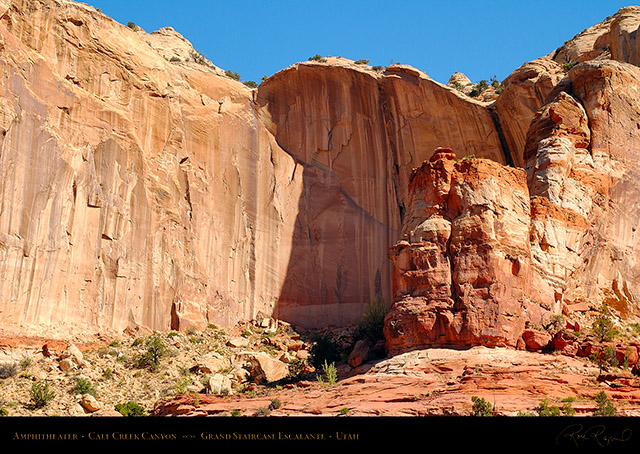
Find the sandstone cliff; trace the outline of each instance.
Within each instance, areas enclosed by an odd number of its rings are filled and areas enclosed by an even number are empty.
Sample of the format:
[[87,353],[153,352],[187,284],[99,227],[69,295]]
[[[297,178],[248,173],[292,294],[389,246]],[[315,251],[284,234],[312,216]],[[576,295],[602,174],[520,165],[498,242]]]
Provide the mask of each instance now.
[[181,329],[213,323],[228,325],[266,312],[307,326],[356,322],[371,300],[391,300],[391,269],[386,250],[399,236],[409,173],[443,143],[506,163],[488,106],[465,97],[409,67],[397,65],[380,72],[343,60],[295,65],[275,75],[256,92],[234,80],[198,54],[187,41],[171,28],[150,33],[120,25],[92,8],[66,0],[8,0],[1,3],[2,127],[0,241],[0,318],[7,329],[115,331],[142,326],[156,330]]
[[[637,29],[638,8],[627,8],[576,38],[557,51],[554,58],[577,58],[562,68],[565,76],[561,77],[557,66],[549,56],[523,66],[507,78],[505,91],[492,107],[502,120],[507,142],[515,146],[515,162],[522,163],[523,171],[519,181],[513,181],[513,169],[497,165],[485,172],[486,188],[476,187],[473,182],[486,163],[448,164],[437,172],[432,169],[442,167],[440,160],[422,166],[413,178],[424,181],[414,192],[409,210],[417,220],[406,219],[402,230],[408,240],[397,243],[389,253],[395,264],[396,301],[386,319],[386,335],[390,352],[433,344],[483,344],[524,345],[525,326],[541,330],[554,315],[571,314],[574,303],[589,303],[595,308],[605,304],[616,309],[621,318],[638,317],[638,267],[637,263],[638,185],[638,68],[632,64],[634,43],[628,29]],[[436,219],[449,223],[449,234],[439,248],[446,272],[432,282],[432,273],[439,268],[438,261],[425,259],[434,243],[416,235],[416,224],[419,232]],[[468,242],[485,244],[470,255],[475,260],[465,260],[465,249],[456,244],[456,233]],[[428,293],[441,286],[448,290],[446,304]],[[508,293],[502,304],[491,287],[498,284]],[[475,205],[471,224],[464,210],[450,208]],[[505,272],[509,268],[499,259],[514,261],[513,276]],[[464,203],[452,202],[453,194],[467,194]],[[522,223],[522,231],[513,230],[513,215]],[[479,298],[468,298],[467,283]],[[476,225],[477,229],[467,231],[457,226]],[[522,305],[518,311],[509,306],[517,302]],[[517,283],[523,269],[523,283]],[[505,249],[517,244],[516,251]],[[602,49],[603,41],[611,52]],[[459,276],[471,276],[470,281]]]
[[[479,101],[404,64],[378,69],[340,58],[296,63],[251,90],[205,59],[175,30],[166,28],[151,33],[123,26],[86,5],[66,0],[0,0],[0,317],[4,330],[58,334],[144,328],[163,330],[231,324],[264,314],[306,327],[357,323],[371,301],[398,302],[414,285],[429,305],[438,304],[439,316],[457,329],[443,332],[448,341],[515,345],[526,323],[536,323],[568,302],[605,300],[631,317],[638,312],[636,249],[637,49],[634,32],[640,11],[629,7],[565,44],[555,52],[516,69],[495,101]],[[425,247],[436,264],[432,283],[398,281],[400,257],[390,262],[388,249],[426,220],[423,230],[435,235]],[[428,189],[449,198],[452,205],[426,211],[419,192]],[[437,147],[451,148],[458,159],[472,154],[481,161],[436,160],[427,165]],[[436,179],[420,174],[433,166],[444,166]],[[490,311],[491,333],[479,328]],[[456,181],[444,192],[441,178]],[[467,309],[461,323],[460,303]],[[491,300],[483,309],[475,303]]]

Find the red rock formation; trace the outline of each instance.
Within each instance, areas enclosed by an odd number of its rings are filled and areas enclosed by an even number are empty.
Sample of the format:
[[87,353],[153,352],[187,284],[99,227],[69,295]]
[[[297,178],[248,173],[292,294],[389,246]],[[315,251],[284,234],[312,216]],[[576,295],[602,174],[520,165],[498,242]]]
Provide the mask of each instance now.
[[[523,65],[505,80],[505,89],[495,102],[479,102],[407,65],[392,65],[381,71],[340,58],[296,64],[272,76],[256,90],[250,90],[201,57],[183,37],[169,28],[150,33],[119,24],[88,6],[67,0],[2,0],[0,4],[0,162],[0,321],[4,329],[57,332],[190,329],[212,323],[226,325],[264,313],[304,326],[342,325],[359,321],[371,300],[391,301],[393,265],[386,256],[408,222],[426,238],[405,248],[395,259],[429,263],[429,272],[404,275],[395,288],[436,301],[457,317],[440,319],[456,327],[450,341],[478,342],[483,315],[474,308],[477,301],[491,301],[484,310],[491,321],[502,307],[509,314],[530,300],[547,302],[550,292],[568,301],[607,301],[629,315],[637,311],[636,221],[638,217],[636,182],[637,109],[634,24],[638,9],[628,8],[571,41],[554,54]],[[410,174],[441,145],[494,163],[433,161],[432,200],[418,198],[420,177]],[[513,344],[524,322],[517,314],[504,327],[486,331],[489,342]],[[514,164],[527,169],[530,194],[520,195],[523,173],[497,164]],[[576,54],[584,62],[567,72],[561,65]],[[540,276],[526,285],[514,271]],[[496,193],[478,179],[483,176],[494,178]],[[525,242],[527,222],[532,228],[532,243]],[[517,220],[529,208],[534,217]]]
[[409,186],[410,202],[403,230],[405,238],[391,248],[390,257],[394,263],[394,304],[385,321],[385,334],[388,350],[394,352],[429,345],[501,345],[515,347],[527,324],[538,325],[556,309],[553,292],[538,280],[531,267],[531,254],[529,244],[529,217],[530,209],[526,177],[522,170],[506,167],[489,160],[477,159],[454,160],[455,155],[449,151],[440,150],[414,173]]
[[[394,305],[387,321],[387,338],[390,351],[440,343],[470,344],[474,343],[515,345],[524,325],[513,322],[518,318],[533,315],[525,303],[518,309],[479,290],[499,285],[506,289],[508,302],[526,301],[557,313],[560,304],[584,301],[609,304],[625,317],[639,316],[638,299],[640,268],[636,258],[639,245],[635,234],[639,220],[638,152],[640,145],[637,93],[640,88],[640,72],[635,66],[610,60],[587,61],[571,69],[565,81],[549,92],[555,96],[544,104],[531,121],[522,157],[525,171],[520,182],[513,178],[514,170],[493,163],[491,174],[479,166],[443,160],[422,165],[410,185],[410,220],[402,227],[409,240],[397,244],[390,253],[396,264]],[[429,241],[426,248],[421,239],[411,235],[415,227],[421,223],[432,226],[439,217],[451,223],[450,243]],[[523,270],[528,284],[518,284],[492,256],[498,250],[505,257],[518,257],[513,269]],[[460,336],[465,324],[472,326],[492,325],[497,332],[485,328],[479,336]],[[554,340],[555,349],[576,355],[576,347],[560,337]],[[469,307],[493,307],[478,321],[467,315]],[[494,231],[504,233],[495,246],[488,242]],[[457,247],[456,239],[466,238],[466,248]],[[476,181],[492,182],[488,190]],[[464,215],[470,205],[474,217]],[[448,282],[452,283],[450,292],[443,291]],[[446,264],[451,264],[451,274],[446,272]],[[467,227],[457,234],[456,226]],[[464,288],[473,290],[470,299]],[[507,220],[518,219],[521,225]]]
[[387,248],[398,239],[406,204],[407,182],[412,168],[429,158],[437,145],[443,143],[475,155],[506,162],[492,117],[486,106],[432,80],[422,72],[405,65],[392,65],[381,72],[340,58],[328,58],[326,62],[303,62],[276,73],[259,87],[257,98],[260,115],[280,146],[294,157],[301,176],[300,181],[304,188],[297,206],[298,214],[293,235],[291,260],[275,312],[279,318],[302,320],[308,325],[335,324],[359,321],[364,303],[378,299],[389,301],[391,297],[391,264],[387,258]]

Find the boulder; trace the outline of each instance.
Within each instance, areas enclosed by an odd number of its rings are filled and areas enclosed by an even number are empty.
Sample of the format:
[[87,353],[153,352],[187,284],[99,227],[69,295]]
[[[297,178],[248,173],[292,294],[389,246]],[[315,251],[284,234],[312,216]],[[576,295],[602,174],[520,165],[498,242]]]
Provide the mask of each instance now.
[[200,372],[207,374],[211,374],[230,367],[231,363],[230,359],[216,352],[212,352],[197,358],[197,367]]
[[98,411],[102,409],[102,405],[98,402],[94,396],[90,394],[83,394],[80,403],[84,410],[89,413],[93,413]]
[[223,374],[217,373],[209,377],[205,384],[205,388],[208,393],[229,395],[233,393],[232,383],[228,376]]
[[361,340],[363,339],[357,341],[354,347],[349,356],[348,360],[348,364],[352,367],[356,367],[366,362],[369,358],[370,348],[369,343],[365,340]]
[[530,329],[527,329],[523,332],[522,337],[525,343],[527,349],[533,351],[539,351],[543,349],[548,346],[551,341],[552,337],[548,332]]
[[254,381],[258,383],[262,382],[271,383],[275,382],[287,377],[289,373],[288,365],[264,352],[248,352],[242,355],[246,362],[246,366]]

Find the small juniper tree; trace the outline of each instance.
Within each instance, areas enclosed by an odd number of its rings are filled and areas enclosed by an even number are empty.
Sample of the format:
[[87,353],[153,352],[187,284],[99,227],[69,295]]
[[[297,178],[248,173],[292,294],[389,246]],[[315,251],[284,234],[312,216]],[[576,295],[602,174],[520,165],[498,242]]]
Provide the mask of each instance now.
[[493,406],[483,398],[480,398],[476,396],[471,397],[473,403],[472,408],[472,415],[474,416],[487,417],[494,416],[495,412],[495,407]]
[[594,416],[603,416],[607,417],[612,416],[616,416],[617,412],[615,406],[607,396],[605,392],[601,390],[594,398],[597,404],[597,408],[593,413]]
[[618,335],[618,331],[615,329],[610,310],[607,305],[603,305],[600,315],[596,319],[592,326],[592,331],[598,338],[602,342],[606,342],[610,341]]

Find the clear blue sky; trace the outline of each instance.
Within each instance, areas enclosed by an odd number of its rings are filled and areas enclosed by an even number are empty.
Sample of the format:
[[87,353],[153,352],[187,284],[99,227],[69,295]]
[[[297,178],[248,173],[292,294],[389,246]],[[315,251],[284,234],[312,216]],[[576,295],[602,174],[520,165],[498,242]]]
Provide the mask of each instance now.
[[372,65],[386,66],[392,62],[408,64],[420,69],[436,80],[445,83],[454,71],[463,72],[474,82],[496,76],[501,80],[523,63],[547,54],[584,29],[601,21],[631,3],[614,0],[487,0],[483,1],[397,0],[329,0],[325,1],[285,0],[84,0],[124,25],[131,21],[150,32],[170,25],[192,42],[197,49],[217,66],[239,73],[243,79],[260,82],[261,78],[316,54],[368,59]]

